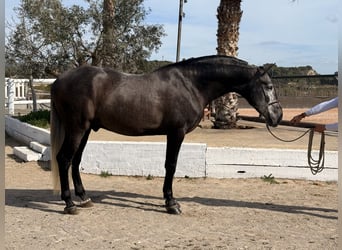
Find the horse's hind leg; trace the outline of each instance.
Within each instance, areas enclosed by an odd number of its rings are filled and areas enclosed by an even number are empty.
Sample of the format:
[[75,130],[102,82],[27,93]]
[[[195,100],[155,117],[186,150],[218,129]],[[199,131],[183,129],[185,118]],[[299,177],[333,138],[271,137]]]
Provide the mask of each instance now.
[[81,160],[83,151],[86,145],[91,129],[90,129],[85,132],[85,133],[77,150],[73,158],[72,163],[72,177],[74,185],[75,191],[76,196],[80,197],[81,201],[80,206],[83,207],[88,207],[92,206],[92,202],[90,198],[87,197],[81,178],[80,174],[79,167]]
[[71,164],[73,158],[80,144],[82,137],[79,133],[73,133],[70,131],[66,132],[64,141],[60,150],[57,155],[57,159],[59,170],[60,181],[61,187],[61,199],[65,201],[66,205],[65,210],[64,208],[65,213],[73,214],[77,213],[76,207],[71,198],[71,194],[69,184],[68,171]]
[[166,205],[166,209],[168,213],[175,214],[181,214],[180,206],[173,196],[172,186],[174,174],[175,174],[178,156],[179,151],[184,138],[185,134],[183,130],[179,129],[167,135],[167,143],[166,158],[165,165],[166,173],[164,181],[163,191]]

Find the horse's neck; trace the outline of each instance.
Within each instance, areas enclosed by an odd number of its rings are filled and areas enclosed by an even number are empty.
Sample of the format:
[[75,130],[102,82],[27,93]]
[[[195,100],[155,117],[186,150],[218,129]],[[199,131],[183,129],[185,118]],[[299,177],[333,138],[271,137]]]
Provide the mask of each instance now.
[[210,102],[223,95],[227,93],[232,92],[243,93],[246,86],[250,80],[252,75],[252,71],[251,68],[234,66],[228,70],[223,67],[213,67],[211,72],[198,72],[197,76],[200,81],[200,86],[202,89],[203,93],[206,97],[208,102]]

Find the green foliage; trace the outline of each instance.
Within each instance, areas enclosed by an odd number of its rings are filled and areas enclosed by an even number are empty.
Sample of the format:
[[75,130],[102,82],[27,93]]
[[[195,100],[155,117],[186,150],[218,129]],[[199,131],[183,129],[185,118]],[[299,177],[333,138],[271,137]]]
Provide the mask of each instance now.
[[100,176],[101,177],[105,178],[108,177],[112,176],[112,174],[107,171],[101,171]]
[[26,77],[32,74],[34,78],[43,78],[49,73],[58,74],[72,67],[76,67],[86,63],[98,66],[110,66],[125,71],[134,73],[141,71],[140,66],[151,54],[153,50],[158,50],[161,44],[160,38],[165,35],[162,25],[150,25],[143,22],[149,11],[144,8],[143,0],[133,0],[129,1],[119,0],[86,0],[82,6],[74,5],[64,6],[61,0],[21,0],[20,6],[15,9],[20,23],[12,24],[12,32],[6,37],[6,64],[9,68],[5,70],[8,76],[17,76]]
[[153,180],[154,179],[153,175],[151,175],[149,174],[146,178],[146,180]]
[[[270,71],[269,73],[271,77],[284,76],[304,75],[313,74],[317,74],[317,72],[309,65],[305,66],[293,67],[278,67],[276,64]],[[264,67],[266,68],[271,64],[264,64]]]
[[49,127],[50,119],[50,111],[46,110],[41,110],[39,111],[31,112],[28,114],[17,118],[22,122],[25,122],[34,126],[40,127],[43,128],[47,128]]
[[265,176],[261,177],[262,180],[270,184],[279,184],[279,182],[275,180],[275,177],[271,175],[273,174],[271,174],[267,175],[269,176],[263,175]]
[[[270,71],[269,74],[273,78],[272,81],[277,91],[279,97],[285,96],[302,97],[323,97],[327,98],[330,97],[335,97],[337,94],[338,82],[336,77],[319,77],[319,75],[311,66],[287,67],[279,67],[275,65]],[[313,74],[316,78],[303,77],[306,76],[311,76]],[[265,64],[264,66],[265,68],[270,64]],[[296,78],[293,76],[301,76]]]

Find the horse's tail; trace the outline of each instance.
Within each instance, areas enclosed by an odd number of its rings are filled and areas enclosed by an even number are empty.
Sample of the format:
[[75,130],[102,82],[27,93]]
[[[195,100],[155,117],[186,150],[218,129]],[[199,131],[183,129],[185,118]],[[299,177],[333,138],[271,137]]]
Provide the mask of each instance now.
[[51,155],[51,168],[53,185],[54,193],[58,193],[60,191],[59,172],[58,163],[56,158],[64,139],[64,132],[65,134],[64,128],[58,116],[57,111],[55,107],[52,98],[51,100],[50,122],[50,141],[51,151],[50,149]]

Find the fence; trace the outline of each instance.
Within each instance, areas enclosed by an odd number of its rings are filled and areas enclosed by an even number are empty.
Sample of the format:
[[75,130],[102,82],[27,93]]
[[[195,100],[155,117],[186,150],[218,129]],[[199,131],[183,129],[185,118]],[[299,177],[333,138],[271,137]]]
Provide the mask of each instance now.
[[[328,100],[338,95],[338,88],[337,73],[333,74],[327,75],[303,75],[281,76],[273,76],[271,77],[274,87],[276,88],[277,94],[283,108],[308,108],[313,106],[323,101]],[[249,108],[251,107],[248,103],[244,98],[239,98],[239,108]]]
[[272,80],[277,91],[278,97],[282,104],[283,108],[308,108],[313,106],[320,102],[328,100],[337,96],[338,94],[338,89],[337,72],[336,74],[326,75],[303,75],[281,76],[273,76]]
[[[21,100],[26,99],[27,92],[28,86],[28,80],[24,79],[15,79],[5,78],[5,95],[6,101],[10,92],[11,95],[13,92],[14,96],[14,99],[17,100]],[[14,90],[13,88],[14,85]]]
[[[29,80],[27,79],[19,79],[5,78],[5,104],[8,109],[8,114],[13,115],[15,114],[15,106],[22,105],[26,105],[26,109],[28,105],[33,105],[33,101],[31,97],[29,95],[31,91],[29,87]],[[33,82],[34,85],[45,84],[51,84],[56,80],[54,79],[34,79]],[[40,99],[36,100],[37,104],[48,104],[50,103],[50,99]]]
[[306,97],[334,97],[337,95],[338,87],[337,73],[333,74],[327,75],[303,75],[281,76],[273,76],[272,80],[274,84],[277,89],[278,96]]

